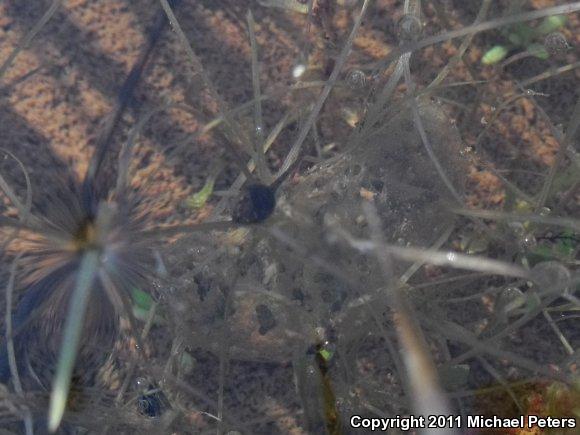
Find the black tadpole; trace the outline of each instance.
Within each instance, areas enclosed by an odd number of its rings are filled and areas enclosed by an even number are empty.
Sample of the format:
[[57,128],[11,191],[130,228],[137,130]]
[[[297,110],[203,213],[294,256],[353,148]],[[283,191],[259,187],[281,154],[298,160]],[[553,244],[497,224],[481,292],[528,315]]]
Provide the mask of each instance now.
[[260,223],[266,220],[273,212],[276,205],[275,188],[271,186],[267,186],[263,184],[251,184],[245,187],[238,202],[233,211],[232,219],[235,223],[244,224],[251,224]]
[[232,222],[239,224],[251,224],[262,223],[271,216],[275,209],[276,205],[276,193],[278,189],[289,175],[293,172],[300,163],[300,159],[297,158],[295,162],[269,186],[256,181],[251,182],[243,188],[239,199],[232,213]]

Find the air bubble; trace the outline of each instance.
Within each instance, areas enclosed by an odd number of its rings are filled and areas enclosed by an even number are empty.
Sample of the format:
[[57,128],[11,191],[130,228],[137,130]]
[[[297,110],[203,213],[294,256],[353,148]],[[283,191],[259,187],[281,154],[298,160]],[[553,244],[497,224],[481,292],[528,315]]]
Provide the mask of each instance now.
[[397,24],[397,33],[399,38],[401,42],[414,42],[419,40],[421,36],[422,32],[422,24],[420,20],[415,16],[410,14],[406,14],[400,19]]
[[316,375],[317,371],[314,366],[308,366],[306,370],[306,373],[307,377],[314,377]]
[[519,288],[515,287],[506,287],[500,294],[497,303],[498,312],[499,312],[503,315],[507,315],[523,305],[526,300],[526,296]]
[[142,377],[138,377],[135,381],[136,387],[142,392],[143,392],[147,391],[149,387],[149,383],[146,378]]
[[300,64],[295,65],[292,70],[292,75],[294,79],[300,79],[305,72],[306,71],[306,67],[305,65],[300,63]]
[[366,84],[366,76],[363,71],[359,70],[351,70],[347,76],[347,82],[350,88],[357,90],[363,88]]
[[544,40],[544,47],[549,54],[553,56],[559,56],[565,54],[569,50],[569,46],[565,36],[560,32],[554,32],[547,35]]
[[520,239],[519,241],[520,245],[524,250],[528,251],[533,249],[538,246],[537,245],[537,241],[535,237],[532,233],[524,233]]
[[156,291],[162,291],[163,287],[163,284],[161,280],[159,279],[153,279],[151,282],[151,284],[152,288]]
[[547,216],[551,214],[551,209],[548,207],[542,207],[539,211],[539,215],[542,216]]
[[322,341],[327,341],[325,340],[326,334],[326,329],[323,327],[316,327],[315,329],[315,333],[319,340]]
[[530,276],[532,280],[536,283],[541,291],[545,291],[561,293],[565,293],[570,285],[571,278],[571,274],[569,270],[559,262],[555,261],[545,261],[547,262],[542,262],[533,267]]
[[351,401],[347,398],[341,397],[337,397],[335,403],[335,405],[338,411],[343,414],[348,414],[353,411],[353,407]]

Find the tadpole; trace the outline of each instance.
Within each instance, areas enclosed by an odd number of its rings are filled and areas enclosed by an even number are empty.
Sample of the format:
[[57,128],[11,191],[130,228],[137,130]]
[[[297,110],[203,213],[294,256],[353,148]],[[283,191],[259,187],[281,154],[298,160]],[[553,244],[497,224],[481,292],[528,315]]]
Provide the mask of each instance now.
[[250,184],[242,190],[241,194],[232,214],[232,218],[235,223],[244,224],[250,224],[261,223],[271,216],[276,206],[276,196],[275,191],[272,186],[267,186],[263,184]]
[[264,184],[253,177],[249,183],[242,188],[237,202],[232,212],[232,222],[239,224],[255,224],[263,222],[271,216],[276,207],[276,192],[285,180],[294,170],[300,164],[301,159],[297,158],[292,165],[273,182],[269,185]]

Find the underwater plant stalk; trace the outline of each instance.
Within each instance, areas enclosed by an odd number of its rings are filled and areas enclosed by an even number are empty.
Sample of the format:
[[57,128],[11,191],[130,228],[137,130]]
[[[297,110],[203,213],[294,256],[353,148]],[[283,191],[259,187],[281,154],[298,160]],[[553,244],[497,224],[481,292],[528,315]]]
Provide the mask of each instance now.
[[100,259],[99,252],[93,248],[83,254],[80,265],[75,288],[72,294],[63,334],[57,369],[50,398],[48,417],[48,428],[51,433],[55,432],[59,426],[65,411],[72,375],[81,337],[83,320],[86,312],[91,289],[96,277]]

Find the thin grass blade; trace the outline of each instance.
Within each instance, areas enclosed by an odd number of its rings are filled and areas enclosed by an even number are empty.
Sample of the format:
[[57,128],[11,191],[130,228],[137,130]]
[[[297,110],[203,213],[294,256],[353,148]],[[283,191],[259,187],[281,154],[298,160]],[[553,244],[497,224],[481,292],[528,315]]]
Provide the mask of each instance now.
[[99,253],[95,250],[87,250],[82,257],[76,282],[75,288],[72,294],[65,325],[53,387],[50,398],[48,418],[48,429],[52,434],[58,429],[65,411],[73,370],[75,363],[82,331],[83,322],[89,299],[90,292],[97,274],[99,259]]

